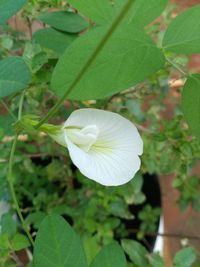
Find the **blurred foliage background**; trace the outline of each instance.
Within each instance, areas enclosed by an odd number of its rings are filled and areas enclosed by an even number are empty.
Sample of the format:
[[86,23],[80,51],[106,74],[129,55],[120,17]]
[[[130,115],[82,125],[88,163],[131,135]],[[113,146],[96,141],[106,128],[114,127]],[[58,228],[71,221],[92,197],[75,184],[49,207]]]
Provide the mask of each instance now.
[[[107,244],[114,239],[118,240],[125,239],[122,244],[130,260],[130,267],[145,267],[144,262],[139,260],[134,266],[135,257],[130,248],[140,252],[148,249],[150,254],[148,266],[164,266],[163,260],[158,254],[152,253],[153,244],[150,243],[148,233],[156,235],[160,216],[162,209],[159,202],[152,206],[150,201],[143,191],[145,182],[150,191],[154,191],[152,177],[173,174],[173,181],[172,186],[180,192],[177,204],[181,211],[185,211],[188,207],[200,212],[200,180],[193,172],[193,167],[197,165],[200,155],[200,146],[196,139],[191,136],[180,109],[180,91],[185,78],[167,63],[165,68],[141,84],[108,98],[101,100],[76,102],[67,101],[52,122],[56,124],[62,123],[75,108],[92,107],[111,110],[128,118],[136,124],[141,134],[145,144],[141,171],[130,183],[117,188],[111,187],[106,188],[83,177],[80,173],[72,164],[65,148],[59,146],[43,134],[21,135],[14,163],[14,179],[18,200],[27,224],[34,236],[45,214],[58,214],[63,216],[74,228],[82,238],[89,262],[93,259],[102,246]],[[21,55],[28,65],[32,75],[32,81],[25,93],[24,114],[35,114],[40,116],[45,113],[56,103],[57,99],[50,89],[49,85],[52,71],[56,64],[59,57],[68,46],[89,27],[93,27],[92,22],[85,20],[77,14],[73,19],[73,27],[64,31],[52,22],[53,20],[46,15],[49,11],[66,10],[70,8],[66,1],[58,0],[47,1],[43,0],[29,0],[20,13],[11,19],[9,23],[0,27],[0,59],[15,55]],[[19,266],[20,258],[16,251],[27,248],[29,244],[17,219],[6,180],[7,166],[12,139],[14,132],[12,124],[16,118],[19,99],[20,94],[16,93],[2,99],[0,105],[0,199],[2,216],[0,223],[1,227],[0,238],[0,266]],[[176,4],[169,4],[162,17],[146,27],[146,31],[159,45],[162,39],[164,31],[171,20],[172,14],[176,8]],[[182,66],[186,66],[189,59],[185,56],[176,56],[168,54],[176,63]],[[189,249],[187,252],[193,263],[194,251]],[[132,243],[129,239],[133,237],[142,244]],[[179,255],[174,261],[174,266],[183,266],[178,263]]]

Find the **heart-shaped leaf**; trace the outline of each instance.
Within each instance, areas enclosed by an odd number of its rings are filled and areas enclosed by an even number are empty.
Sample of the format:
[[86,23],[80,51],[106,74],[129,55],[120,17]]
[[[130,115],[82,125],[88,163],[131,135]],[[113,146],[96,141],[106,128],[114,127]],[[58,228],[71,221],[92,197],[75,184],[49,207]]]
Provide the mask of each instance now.
[[[131,25],[125,27],[123,26],[118,28],[107,41],[104,47],[98,53],[94,58],[93,54],[105,34],[107,27],[99,27],[79,38],[68,48],[60,59],[54,71],[51,84],[52,89],[57,95],[62,96],[66,93],[75,81],[77,82],[75,87],[69,96],[69,98],[78,100],[91,99],[96,99],[106,97],[125,89],[129,88],[144,80],[164,66],[165,61],[162,52],[156,47],[148,36],[142,31],[136,29]],[[90,66],[88,68],[88,62],[90,62]]]
[[36,238],[34,250],[34,267],[87,267],[86,257],[82,245],[80,238],[78,236],[65,220],[61,217],[56,215],[50,215],[52,216],[47,216],[41,224]]

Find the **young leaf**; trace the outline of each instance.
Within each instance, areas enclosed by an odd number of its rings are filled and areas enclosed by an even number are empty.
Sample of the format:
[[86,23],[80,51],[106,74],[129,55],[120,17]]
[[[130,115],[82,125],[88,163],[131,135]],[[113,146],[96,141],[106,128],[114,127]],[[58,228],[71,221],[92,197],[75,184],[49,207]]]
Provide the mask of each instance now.
[[14,251],[18,251],[28,247],[30,245],[29,241],[26,236],[25,236],[21,234],[16,234],[12,240],[11,239],[11,244],[12,248]]
[[18,57],[9,57],[11,58],[7,58],[0,61],[0,98],[3,97],[11,95],[11,94],[19,91],[25,89],[31,80],[30,72],[27,66],[24,62],[22,58]]
[[34,228],[37,229],[38,229],[41,223],[44,219],[46,216],[45,212],[39,211],[31,213],[29,213],[29,214],[26,218],[26,222],[28,225],[33,224]]
[[182,94],[182,107],[185,118],[191,130],[196,136],[200,141],[200,74],[196,74],[189,77],[184,86]]
[[[125,1],[117,0],[113,1],[105,0],[86,0],[88,1],[82,0],[69,0],[68,2],[74,7],[79,10],[79,12],[88,17],[100,25],[107,23],[110,23],[113,19],[118,13]],[[146,25],[152,21],[158,16],[159,16],[167,4],[167,0],[136,0],[133,6],[126,17],[126,22],[127,20],[130,24],[130,20],[137,24],[139,24],[143,26]]]
[[174,267],[191,267],[194,262],[196,258],[196,254],[193,248],[189,247],[187,248],[185,248],[181,250],[177,253],[176,254],[173,261],[174,263]]
[[[0,253],[2,250],[6,250],[10,248],[10,243],[8,235],[5,233],[4,235],[1,231],[0,238]],[[1,252],[0,254],[1,256]],[[0,262],[1,264],[1,260]]]
[[180,54],[180,53],[185,54],[189,54],[200,53],[200,26],[199,22],[200,14],[200,5],[197,5],[193,7],[188,9],[176,17],[169,26],[164,36],[163,43],[163,47],[167,50]]
[[111,267],[126,267],[127,265],[126,259],[123,251],[119,245],[115,242],[112,243],[104,247],[95,258],[90,267]]
[[62,217],[55,215],[50,215],[52,216],[47,216],[41,224],[36,238],[34,252],[34,266],[37,267],[86,267],[87,265],[86,258],[80,239],[74,231],[69,225]]
[[72,12],[61,11],[57,11],[55,12],[50,12],[42,15],[38,17],[38,19],[49,25],[58,30],[59,30],[70,33],[77,33],[82,31],[88,27],[89,25],[87,21],[83,19],[80,15],[77,14]]
[[139,243],[135,241],[131,240],[122,240],[122,246],[125,252],[127,253],[131,260],[136,266],[141,267],[148,266],[148,262],[147,257],[146,257],[148,253],[145,247],[144,247]]
[[93,99],[97,99],[109,96],[122,90],[133,86],[142,81],[164,66],[164,57],[160,50],[154,45],[149,37],[142,31],[136,30],[131,24],[125,28],[119,26],[117,30],[113,33],[104,46],[96,54],[96,49],[104,36],[107,29],[107,27],[98,27],[87,34],[79,38],[68,48],[60,59],[54,71],[51,84],[52,88],[57,95],[61,96],[66,93],[76,80],[76,86],[69,96],[69,98],[78,100]]
[[26,2],[26,0],[0,0],[0,25],[5,23],[6,21],[7,20],[14,15],[21,9]]
[[33,35],[33,39],[43,47],[50,49],[58,53],[58,54],[62,54],[65,50],[77,37],[76,35],[69,34],[58,31],[52,28],[46,28],[38,31]]

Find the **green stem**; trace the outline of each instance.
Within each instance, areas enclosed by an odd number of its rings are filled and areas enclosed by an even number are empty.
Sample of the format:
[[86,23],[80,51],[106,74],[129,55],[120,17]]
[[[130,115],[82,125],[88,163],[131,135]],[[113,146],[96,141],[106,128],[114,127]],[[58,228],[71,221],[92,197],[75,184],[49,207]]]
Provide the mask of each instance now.
[[168,58],[166,56],[166,59],[170,64],[171,65],[181,73],[185,76],[188,76],[188,74],[183,70],[175,63]]
[[22,94],[22,95],[19,102],[18,118],[18,120],[20,120],[22,116],[23,102],[24,102],[25,90]]
[[[23,228],[27,235],[33,247],[34,243],[33,239],[27,227],[21,211],[19,205],[14,187],[13,180],[13,172],[14,156],[16,148],[17,143],[18,135],[15,135],[12,145],[10,155],[8,169],[7,180],[9,185],[12,198],[15,205],[16,210],[23,227]],[[22,111],[24,96],[24,92],[20,100],[19,106],[18,119],[20,120],[22,115]]]
[[33,239],[28,230],[25,222],[21,211],[19,205],[16,195],[13,183],[13,175],[12,171],[13,169],[14,155],[16,148],[17,140],[18,136],[16,135],[13,142],[12,146],[11,151],[9,162],[8,172],[7,179],[9,184],[10,190],[12,197],[12,198],[14,202],[17,213],[22,224],[22,226],[28,237],[33,247],[34,243]]
[[53,107],[46,115],[43,119],[41,119],[39,123],[35,126],[35,129],[38,129],[40,127],[52,117],[59,109],[63,103],[72,91],[80,81],[86,72],[97,57],[99,53],[104,47],[109,39],[113,34],[117,28],[118,24],[119,25],[126,15],[135,1],[136,0],[128,0],[126,4],[124,6],[122,10],[115,20],[113,22],[104,36],[97,46],[96,48],[86,63],[77,76],[77,77],[68,89],[63,96]]

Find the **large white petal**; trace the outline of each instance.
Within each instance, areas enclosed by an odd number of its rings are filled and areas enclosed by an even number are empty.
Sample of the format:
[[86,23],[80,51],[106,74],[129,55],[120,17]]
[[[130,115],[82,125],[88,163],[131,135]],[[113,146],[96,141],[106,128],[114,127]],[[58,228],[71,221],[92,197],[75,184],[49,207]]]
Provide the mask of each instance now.
[[88,108],[80,109],[75,111],[71,114],[67,120],[64,125],[67,126],[78,126],[81,128],[85,127],[89,125],[96,125],[100,131],[99,135],[99,139],[106,140],[113,140],[117,139],[118,141],[121,140],[121,146],[128,146],[132,145],[132,148],[137,155],[141,155],[143,152],[143,142],[139,134],[137,129],[132,122],[121,116],[115,113],[107,111],[96,109]]
[[70,155],[73,162],[85,176],[102,184],[107,186],[124,184],[133,178],[135,174],[140,168],[140,160],[138,156],[142,154],[143,150],[143,142],[135,126],[130,121],[115,113],[94,109],[81,109],[72,113],[65,123],[65,126],[72,126],[85,127],[89,125],[96,125],[99,129],[99,134],[97,142],[93,145],[89,151],[85,152],[71,141],[66,132],[65,136]]

